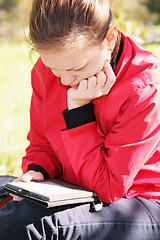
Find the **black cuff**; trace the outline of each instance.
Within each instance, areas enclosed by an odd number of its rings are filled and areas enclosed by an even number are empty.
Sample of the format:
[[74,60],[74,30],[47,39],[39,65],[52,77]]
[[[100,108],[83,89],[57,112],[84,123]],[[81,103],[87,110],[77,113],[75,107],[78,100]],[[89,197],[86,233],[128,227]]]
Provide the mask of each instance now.
[[37,172],[41,172],[44,176],[44,179],[50,179],[50,177],[48,173],[47,173],[45,169],[38,165],[35,165],[31,166],[29,170],[33,170]]
[[67,129],[71,129],[77,127],[91,122],[96,121],[93,108],[92,102],[90,102],[90,103],[80,107],[69,110],[67,109],[62,112],[64,118],[66,123]]

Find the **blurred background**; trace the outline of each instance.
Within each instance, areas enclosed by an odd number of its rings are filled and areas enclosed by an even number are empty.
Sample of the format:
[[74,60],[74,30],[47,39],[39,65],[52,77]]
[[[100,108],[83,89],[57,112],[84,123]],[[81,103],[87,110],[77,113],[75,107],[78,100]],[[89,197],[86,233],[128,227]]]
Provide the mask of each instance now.
[[[28,144],[26,138],[29,128],[29,112],[31,92],[30,79],[30,72],[39,55],[35,53],[30,54],[31,47],[28,43],[28,18],[32,0],[0,0],[0,175],[4,174],[8,174],[17,176],[21,175],[21,158],[25,153],[25,149]],[[159,57],[160,57],[160,0],[111,0],[112,10],[114,17],[114,22],[120,30],[131,37],[139,44]]]

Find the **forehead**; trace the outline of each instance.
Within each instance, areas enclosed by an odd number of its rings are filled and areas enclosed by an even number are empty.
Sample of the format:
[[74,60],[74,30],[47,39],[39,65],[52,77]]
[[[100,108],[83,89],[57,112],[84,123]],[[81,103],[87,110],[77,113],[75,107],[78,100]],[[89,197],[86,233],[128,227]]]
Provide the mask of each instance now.
[[94,46],[86,48],[84,46],[84,48],[77,46],[75,46],[68,49],[59,50],[57,49],[52,48],[38,51],[41,57],[44,64],[48,67],[55,69],[66,69],[82,67],[83,65],[88,63],[92,58],[97,56],[99,52],[99,48],[98,46]]

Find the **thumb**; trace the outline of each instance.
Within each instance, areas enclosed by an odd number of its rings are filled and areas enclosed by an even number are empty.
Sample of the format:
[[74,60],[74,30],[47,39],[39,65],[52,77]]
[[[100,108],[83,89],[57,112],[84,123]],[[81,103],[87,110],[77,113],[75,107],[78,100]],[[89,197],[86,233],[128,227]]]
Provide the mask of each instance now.
[[30,182],[32,179],[32,177],[30,173],[29,172],[25,173],[21,178],[21,181],[26,182]]

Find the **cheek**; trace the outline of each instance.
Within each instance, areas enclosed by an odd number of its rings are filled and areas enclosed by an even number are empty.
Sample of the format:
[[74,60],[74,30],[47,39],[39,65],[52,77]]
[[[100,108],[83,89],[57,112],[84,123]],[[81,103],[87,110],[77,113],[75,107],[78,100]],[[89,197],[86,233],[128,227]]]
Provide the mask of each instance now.
[[103,68],[104,64],[104,62],[99,62],[95,63],[92,67],[89,68],[87,74],[88,74],[88,78],[89,77],[93,76],[100,72]]
[[111,62],[111,52],[107,52],[105,61],[109,63]]

